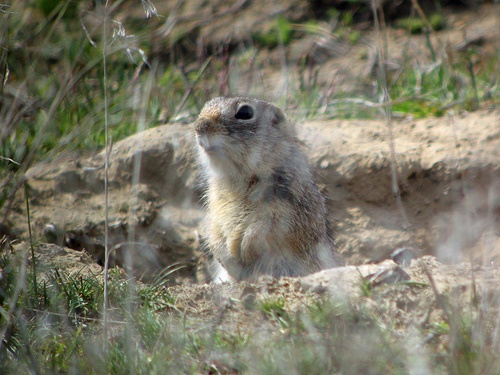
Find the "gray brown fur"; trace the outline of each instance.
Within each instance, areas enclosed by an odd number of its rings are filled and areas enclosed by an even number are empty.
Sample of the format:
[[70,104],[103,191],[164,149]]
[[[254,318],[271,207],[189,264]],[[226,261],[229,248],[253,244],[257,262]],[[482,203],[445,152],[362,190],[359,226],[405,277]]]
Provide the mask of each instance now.
[[280,109],[274,105],[258,99],[236,97],[232,98],[216,98],[206,103],[194,125],[201,164],[208,184],[206,195],[209,222],[207,241],[215,260],[216,273],[215,278],[220,281],[231,280],[252,280],[260,275],[283,276],[300,276],[339,265],[328,221],[325,200],[315,182],[311,168],[299,145],[294,128]]

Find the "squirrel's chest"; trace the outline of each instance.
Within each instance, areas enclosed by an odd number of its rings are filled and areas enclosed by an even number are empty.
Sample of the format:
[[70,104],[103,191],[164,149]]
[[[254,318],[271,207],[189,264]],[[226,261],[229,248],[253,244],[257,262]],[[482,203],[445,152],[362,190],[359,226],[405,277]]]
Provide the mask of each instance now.
[[255,210],[254,204],[248,198],[248,192],[246,191],[232,188],[228,188],[221,186],[210,186],[208,194],[208,207],[209,214],[213,223],[216,222],[223,227],[227,226],[232,227],[245,219],[251,211]]
[[241,209],[244,205],[245,197],[241,192],[235,189],[228,188],[221,186],[210,186],[208,193],[208,207],[210,211],[216,213],[220,215],[228,214],[232,214],[233,211]]

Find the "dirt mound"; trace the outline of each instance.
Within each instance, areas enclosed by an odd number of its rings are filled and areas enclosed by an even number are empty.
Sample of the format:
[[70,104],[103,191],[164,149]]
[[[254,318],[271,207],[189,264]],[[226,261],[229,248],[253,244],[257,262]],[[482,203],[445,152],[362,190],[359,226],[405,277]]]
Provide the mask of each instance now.
[[[389,260],[377,265],[348,266],[324,271],[307,277],[274,279],[265,276],[254,283],[192,285],[172,287],[168,291],[175,300],[175,308],[214,331],[221,330],[232,333],[264,335],[268,332],[275,332],[277,324],[284,331],[294,329],[287,325],[287,321],[299,316],[305,317],[313,305],[324,306],[325,300],[337,307],[343,306],[351,311],[350,318],[364,310],[377,317],[379,325],[390,327],[398,342],[419,341],[414,344],[433,353],[435,347],[454,345],[444,341],[453,340],[440,334],[431,327],[446,327],[450,323],[452,331],[458,329],[464,316],[480,313],[482,326],[476,328],[490,332],[499,312],[497,286],[500,279],[499,268],[473,266],[463,263],[451,266],[438,263],[434,257],[426,256],[417,260],[413,260],[409,266],[400,266]],[[488,306],[487,311],[471,312],[471,306],[476,306],[474,301],[481,301],[481,306]],[[429,331],[429,337],[422,337],[416,332]],[[337,314],[336,319],[343,319]]]

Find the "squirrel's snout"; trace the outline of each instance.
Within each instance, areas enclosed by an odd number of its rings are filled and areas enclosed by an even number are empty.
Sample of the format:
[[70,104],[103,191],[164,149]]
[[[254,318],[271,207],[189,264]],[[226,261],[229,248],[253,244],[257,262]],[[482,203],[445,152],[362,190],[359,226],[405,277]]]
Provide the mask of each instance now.
[[215,126],[214,125],[213,121],[205,117],[201,117],[196,120],[194,124],[196,133],[201,134],[207,133],[211,127]]
[[194,122],[195,131],[197,135],[197,141],[200,147],[206,151],[210,151],[213,147],[210,137],[211,129],[213,131],[214,123],[211,119],[204,117],[200,117]]

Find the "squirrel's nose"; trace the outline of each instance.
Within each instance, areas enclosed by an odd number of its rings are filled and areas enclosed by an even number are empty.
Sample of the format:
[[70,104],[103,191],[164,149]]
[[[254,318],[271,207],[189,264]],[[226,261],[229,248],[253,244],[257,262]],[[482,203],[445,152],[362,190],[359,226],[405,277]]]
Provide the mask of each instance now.
[[201,117],[196,120],[194,124],[195,128],[195,131],[199,134],[207,133],[209,129],[213,126],[213,121],[205,117]]

